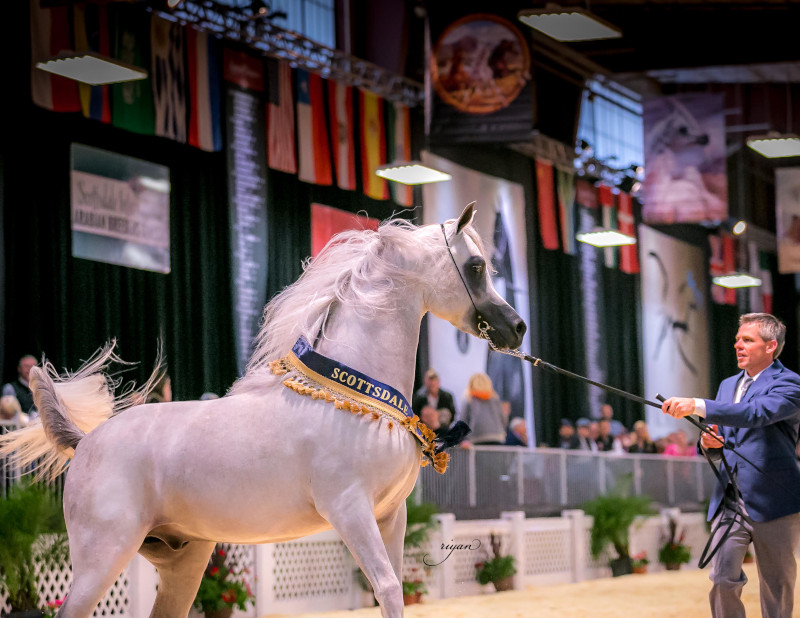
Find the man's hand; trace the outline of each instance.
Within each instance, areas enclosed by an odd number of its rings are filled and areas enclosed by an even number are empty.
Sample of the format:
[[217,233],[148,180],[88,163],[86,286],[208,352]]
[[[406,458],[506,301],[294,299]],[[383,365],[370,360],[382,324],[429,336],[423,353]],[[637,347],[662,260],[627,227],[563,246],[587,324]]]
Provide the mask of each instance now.
[[712,424],[706,427],[714,434],[713,436],[706,432],[702,432],[700,441],[701,445],[704,449],[720,448],[725,444],[718,431],[718,425]]
[[694,414],[695,410],[695,402],[693,398],[687,398],[671,397],[662,403],[662,412],[676,418],[682,418]]

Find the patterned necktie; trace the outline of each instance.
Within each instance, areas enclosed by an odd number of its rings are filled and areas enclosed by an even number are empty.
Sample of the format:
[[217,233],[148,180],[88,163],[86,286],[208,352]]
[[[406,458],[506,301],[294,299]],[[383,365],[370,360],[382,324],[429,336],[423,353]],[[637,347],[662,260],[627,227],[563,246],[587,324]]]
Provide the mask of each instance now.
[[741,388],[741,392],[739,397],[737,403],[742,401],[746,394],[749,388],[754,381],[751,377],[747,376],[745,379],[743,384]]

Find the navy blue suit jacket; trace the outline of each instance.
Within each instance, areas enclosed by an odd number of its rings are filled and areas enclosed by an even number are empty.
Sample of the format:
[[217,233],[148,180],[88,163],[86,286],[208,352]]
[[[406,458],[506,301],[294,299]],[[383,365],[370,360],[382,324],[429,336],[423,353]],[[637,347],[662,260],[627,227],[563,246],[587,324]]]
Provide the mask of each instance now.
[[[800,376],[786,368],[776,359],[750,387],[740,403],[732,404],[737,384],[744,371],[726,379],[721,383],[715,400],[705,400],[707,423],[718,424],[724,440],[765,472],[760,472],[728,449],[723,452],[730,466],[735,472],[748,515],[755,521],[763,522],[800,512],[800,468],[796,454],[796,445],[800,428]],[[708,514],[709,520],[716,514],[723,497],[723,488],[718,484],[711,499]],[[710,455],[719,457],[721,449],[712,449]],[[723,466],[721,471],[726,482],[727,474]]]

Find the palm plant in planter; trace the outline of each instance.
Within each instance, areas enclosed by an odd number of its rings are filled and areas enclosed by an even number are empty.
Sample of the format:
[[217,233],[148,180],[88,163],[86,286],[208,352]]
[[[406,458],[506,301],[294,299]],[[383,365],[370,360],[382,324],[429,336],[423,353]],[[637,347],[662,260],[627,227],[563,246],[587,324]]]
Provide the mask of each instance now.
[[599,558],[600,554],[611,544],[618,557],[610,561],[613,576],[633,573],[633,566],[629,551],[630,535],[630,528],[638,516],[650,515],[655,513],[651,505],[651,498],[647,496],[633,496],[627,495],[625,479],[610,492],[584,503],[582,509],[593,518],[590,540],[590,550],[594,559]]
[[492,557],[483,562],[476,564],[476,578],[479,583],[485,585],[492,581],[497,591],[513,590],[513,577],[517,571],[515,565],[515,559],[513,555],[502,555],[501,550],[501,539],[492,533],[490,536],[490,544],[492,548]]
[[0,583],[6,589],[11,610],[10,616],[40,616],[37,577],[37,565],[46,569],[56,567],[68,558],[67,540],[61,502],[53,490],[39,484],[22,483],[12,487],[5,499],[0,500]]

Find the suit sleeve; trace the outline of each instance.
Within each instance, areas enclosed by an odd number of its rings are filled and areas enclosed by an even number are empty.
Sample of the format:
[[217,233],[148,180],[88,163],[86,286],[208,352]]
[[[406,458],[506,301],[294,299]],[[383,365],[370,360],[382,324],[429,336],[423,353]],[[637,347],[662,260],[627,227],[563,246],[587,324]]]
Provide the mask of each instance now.
[[800,376],[791,372],[784,372],[784,374],[776,378],[766,391],[757,394],[750,400],[736,404],[718,401],[706,400],[706,421],[731,427],[740,428],[751,428],[768,426],[792,418],[800,418]]

